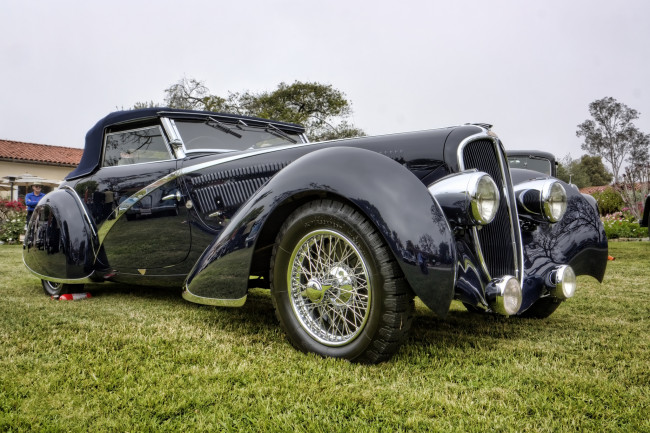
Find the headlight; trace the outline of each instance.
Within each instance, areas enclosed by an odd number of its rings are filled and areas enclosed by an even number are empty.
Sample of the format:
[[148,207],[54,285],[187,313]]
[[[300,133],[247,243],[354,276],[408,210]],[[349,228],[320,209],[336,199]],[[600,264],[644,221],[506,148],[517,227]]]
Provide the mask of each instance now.
[[499,205],[499,192],[495,183],[489,175],[485,174],[479,178],[475,185],[475,190],[470,194],[472,217],[477,223],[483,225],[487,224],[493,220],[497,212]]
[[437,181],[428,187],[429,192],[439,203],[450,223],[463,226],[484,225],[489,223],[494,219],[499,207],[500,196],[499,191],[495,183],[487,173],[473,170],[451,175]]
[[520,215],[528,215],[541,222],[546,221],[554,223],[562,219],[567,207],[567,195],[565,189],[558,180],[548,179],[526,181],[515,186],[515,194]]
[[485,290],[487,300],[492,310],[499,314],[506,315],[515,315],[519,310],[522,303],[522,290],[520,285],[516,278],[511,276],[506,276],[492,280],[487,286]]
[[567,207],[567,197],[565,189],[558,181],[546,183],[542,191],[542,206],[545,217],[551,222],[556,222],[562,219]]
[[551,271],[547,279],[547,284],[552,287],[551,294],[558,299],[567,299],[574,296],[577,286],[577,279],[574,271],[570,265],[561,265]]

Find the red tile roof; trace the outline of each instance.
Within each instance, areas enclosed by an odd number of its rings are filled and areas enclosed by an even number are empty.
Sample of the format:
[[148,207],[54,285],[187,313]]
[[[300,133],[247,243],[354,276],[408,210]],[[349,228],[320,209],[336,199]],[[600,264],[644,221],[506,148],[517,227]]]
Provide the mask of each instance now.
[[83,149],[27,143],[0,139],[0,160],[18,162],[30,162],[75,167],[78,165],[83,153]]
[[610,185],[606,185],[602,186],[595,186],[580,188],[579,192],[586,194],[592,194],[596,192],[601,192],[608,188],[609,188],[613,187]]

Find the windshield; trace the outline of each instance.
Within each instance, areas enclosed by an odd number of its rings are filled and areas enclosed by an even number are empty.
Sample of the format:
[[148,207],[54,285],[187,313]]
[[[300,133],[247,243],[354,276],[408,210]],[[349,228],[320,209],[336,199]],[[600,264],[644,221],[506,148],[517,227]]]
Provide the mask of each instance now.
[[264,126],[250,126],[242,122],[236,124],[221,122],[213,119],[205,120],[176,120],[175,124],[185,146],[187,152],[198,151],[230,151],[263,148],[304,142],[301,135],[294,132],[278,129],[272,125]]
[[551,163],[549,160],[541,158],[535,158],[519,156],[509,156],[508,159],[510,167],[513,168],[527,169],[543,173],[547,175],[551,175]]

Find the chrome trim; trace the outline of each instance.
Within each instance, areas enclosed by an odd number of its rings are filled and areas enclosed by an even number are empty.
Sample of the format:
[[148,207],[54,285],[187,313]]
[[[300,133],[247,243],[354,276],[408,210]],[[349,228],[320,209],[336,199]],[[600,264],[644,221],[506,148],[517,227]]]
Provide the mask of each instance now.
[[[563,218],[567,208],[568,199],[567,194],[565,189],[560,182],[556,181],[547,181],[543,186],[540,196],[540,200],[542,205],[543,215],[549,222],[554,223],[559,221]],[[560,189],[563,196],[563,200],[564,208],[561,214],[558,218],[554,218],[552,212],[550,204],[550,196],[552,191],[557,185]]]
[[[567,199],[566,191],[559,181],[552,179],[536,179],[518,184],[515,190],[515,197],[518,204],[522,209],[531,215],[539,216],[541,220],[553,223],[557,222],[562,219],[566,211]],[[564,198],[564,210],[558,219],[554,219],[549,204],[550,195],[552,190],[556,185],[560,188]],[[540,207],[538,209],[531,209],[531,203],[526,204],[524,197],[530,190],[536,194],[537,202],[533,204]]]
[[479,262],[481,267],[488,279],[493,279],[490,273],[486,262],[484,256],[479,240],[478,235],[478,229],[481,227],[473,226],[472,229],[472,238]]
[[[364,330],[370,316],[373,292],[371,276],[366,260],[353,241],[337,230],[319,229],[307,233],[296,243],[289,260],[286,278],[288,299],[295,318],[306,333],[314,340],[329,347],[338,347],[346,345],[358,338]],[[329,318],[326,324],[323,317]],[[307,285],[303,282],[308,279]]]
[[74,197],[78,203],[89,226],[92,232],[94,237],[98,237],[97,232],[94,227],[94,223],[86,211],[86,208],[83,202],[77,194],[76,190],[68,185],[60,186],[60,189],[64,189],[72,191]]
[[[521,307],[523,295],[522,294],[522,287],[518,280],[514,277],[508,275],[492,280],[485,288],[487,299],[491,309],[497,313],[508,316],[516,314]],[[516,304],[513,306],[517,309],[511,309],[512,305],[509,305],[506,301],[507,290],[508,286],[513,279],[516,286],[515,294],[516,296]]]
[[[516,203],[512,203],[510,193],[512,192],[514,198],[514,187],[510,178],[510,191],[508,189],[507,180],[505,169],[507,165],[507,161],[504,162],[504,156],[506,153],[502,146],[500,141],[495,133],[479,126],[483,131],[470,136],[464,139],[460,144],[457,151],[457,160],[461,171],[466,169],[463,157],[463,149],[470,143],[474,141],[486,139],[491,141],[495,147],[498,156],[498,160],[503,181],[503,196],[506,201],[510,219],[510,226],[514,261],[516,276],[520,285],[523,285],[524,270],[523,245],[519,228],[519,220]],[[490,278],[486,262],[479,244],[477,230],[475,226],[472,233],[479,258],[482,268],[486,271],[486,275]]]
[[161,201],[172,200],[170,199],[175,199],[180,202],[182,198],[182,195],[180,191],[178,190],[176,190],[176,192],[165,196],[161,198]]
[[186,286],[182,293],[182,298],[190,302],[205,305],[215,306],[230,307],[240,307],[244,305],[247,299],[247,295],[245,295],[241,298],[235,299],[219,299],[203,297],[192,294]]
[[120,218],[134,205],[145,196],[152,192],[156,189],[173,180],[180,176],[180,169],[173,172],[144,187],[123,201],[113,212],[115,214],[115,218],[111,219],[109,218],[103,223],[98,232],[99,243],[102,244],[109,231]]
[[[495,183],[487,173],[472,169],[463,172],[455,173],[444,177],[431,184],[427,187],[430,195],[434,196],[451,222],[463,225],[485,225],[492,221],[496,213],[488,220],[483,217],[478,210],[477,205],[477,194],[478,186],[482,179],[487,178],[491,184],[496,195],[496,202],[500,202],[500,194]],[[459,203],[463,203],[463,208],[459,207]]]
[[[565,300],[574,296],[577,289],[577,279],[574,271],[570,265],[562,265],[555,268],[547,275],[546,284],[551,287],[551,295],[560,300]],[[570,287],[566,287],[567,284],[574,284],[572,291]]]
[[[169,144],[172,149],[172,151],[177,159],[181,159],[185,158],[186,154],[186,150],[181,136],[173,120],[166,117],[161,117],[161,123],[165,132],[169,138]],[[182,145],[180,147],[176,147],[171,143],[179,143]]]
[[213,154],[228,153],[236,152],[239,151],[235,149],[217,148],[219,149],[211,148],[199,148],[197,149],[192,149],[186,150],[187,155],[188,154],[197,153],[215,153]]
[[101,167],[101,170],[110,170],[131,166],[135,166],[135,165],[139,166],[143,165],[156,164],[164,162],[172,162],[177,160],[175,159],[167,159],[165,160],[150,161],[144,162],[140,162],[132,164],[119,165],[111,166],[105,166]]

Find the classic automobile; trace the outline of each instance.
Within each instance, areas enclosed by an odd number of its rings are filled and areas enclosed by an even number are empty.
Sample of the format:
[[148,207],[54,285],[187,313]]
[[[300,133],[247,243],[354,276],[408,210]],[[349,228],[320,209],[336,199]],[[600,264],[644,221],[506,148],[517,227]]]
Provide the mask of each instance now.
[[291,343],[302,351],[363,362],[379,362],[392,356],[404,341],[412,321],[415,296],[440,317],[445,317],[454,298],[472,311],[529,317],[546,317],[576,291],[576,275],[590,275],[602,281],[607,261],[607,240],[596,209],[581,194],[551,176],[532,171],[509,168],[504,148],[489,124],[475,124],[409,133],[310,143],[299,125],[218,113],[154,108],[113,113],[100,120],[88,133],[81,163],[58,189],[42,199],[29,224],[24,245],[24,263],[41,281],[46,294],[54,295],[79,289],[82,284],[106,281],[182,288],[182,298],[200,304],[235,307],[245,304],[249,288],[269,288],[277,316]]
[[555,177],[557,176],[557,162],[554,155],[552,153],[533,150],[515,150],[511,151],[507,151],[507,157],[510,168],[527,169],[527,170],[538,171],[547,175]]

